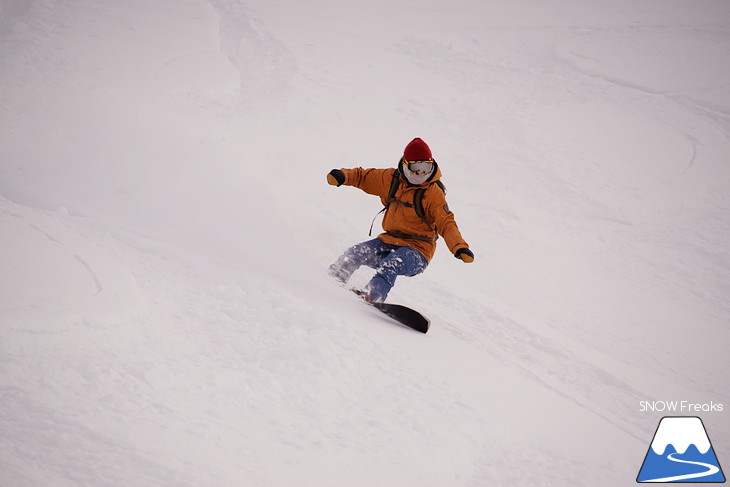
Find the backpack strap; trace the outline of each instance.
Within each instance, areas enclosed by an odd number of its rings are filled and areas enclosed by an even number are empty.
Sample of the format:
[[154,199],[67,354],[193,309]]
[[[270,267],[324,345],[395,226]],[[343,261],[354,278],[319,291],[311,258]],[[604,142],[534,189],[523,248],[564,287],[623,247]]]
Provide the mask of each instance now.
[[436,228],[434,224],[427,219],[425,215],[425,211],[422,203],[426,190],[425,188],[418,188],[414,194],[414,203],[413,205],[416,213],[421,219],[435,234],[434,241],[438,239],[438,233]]
[[[414,197],[414,208],[417,214],[428,227],[434,232],[435,236],[433,239],[435,242],[438,238],[438,232],[436,226],[426,218],[425,213],[422,202],[427,188],[420,188],[415,191]],[[446,188],[443,182],[439,178],[435,183],[446,195]]]
[[414,201],[413,206],[417,215],[425,222],[430,226],[432,225],[426,220],[425,215],[425,211],[422,203],[425,192],[425,188],[418,188],[414,194]]
[[400,176],[397,168],[393,173],[391,183],[387,200],[383,211],[386,211],[389,206],[391,202],[399,202],[395,199],[395,195],[397,191],[398,187],[400,183]]

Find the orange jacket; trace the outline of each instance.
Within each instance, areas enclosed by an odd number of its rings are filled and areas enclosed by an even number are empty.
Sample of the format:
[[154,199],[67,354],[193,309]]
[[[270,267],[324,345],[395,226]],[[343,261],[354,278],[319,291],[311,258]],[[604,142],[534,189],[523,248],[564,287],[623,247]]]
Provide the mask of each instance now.
[[[444,239],[451,253],[455,254],[458,249],[469,247],[462,237],[455,221],[454,215],[448,208],[444,191],[435,183],[442,175],[437,165],[433,178],[419,186],[410,185],[401,174],[399,178],[399,185],[393,199],[412,205],[416,188],[425,188],[422,204],[425,218],[434,225],[436,230]],[[436,242],[396,237],[391,234],[403,234],[427,237],[436,237],[436,233],[417,215],[415,209],[398,203],[391,203],[383,218],[382,227],[386,231],[377,237],[385,243],[401,246],[409,246],[419,251],[430,262],[436,250]],[[351,169],[342,169],[346,179],[343,184],[359,188],[369,194],[379,196],[384,206],[387,202],[393,174],[398,169],[364,169],[359,167]]]

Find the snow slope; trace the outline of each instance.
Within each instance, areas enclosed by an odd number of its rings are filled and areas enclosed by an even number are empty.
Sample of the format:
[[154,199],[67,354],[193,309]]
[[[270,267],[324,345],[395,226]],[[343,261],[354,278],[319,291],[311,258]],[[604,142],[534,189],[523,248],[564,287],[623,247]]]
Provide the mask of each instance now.
[[[485,485],[632,485],[661,414],[639,411],[640,400],[727,403],[730,296],[730,64],[730,3],[715,0],[412,2],[276,2],[225,0],[94,1],[0,0],[0,486],[243,485],[462,486]],[[477,259],[467,266],[451,257],[442,243],[427,273],[399,281],[389,300],[414,306],[432,319],[432,330],[425,337],[389,322],[328,281],[325,268],[348,246],[364,239],[379,201],[351,188],[330,188],[323,177],[332,167],[393,166],[411,137],[425,138],[442,168],[452,210]],[[730,451],[730,424],[726,411],[701,415],[721,464]],[[354,285],[369,279],[365,269],[354,276]]]

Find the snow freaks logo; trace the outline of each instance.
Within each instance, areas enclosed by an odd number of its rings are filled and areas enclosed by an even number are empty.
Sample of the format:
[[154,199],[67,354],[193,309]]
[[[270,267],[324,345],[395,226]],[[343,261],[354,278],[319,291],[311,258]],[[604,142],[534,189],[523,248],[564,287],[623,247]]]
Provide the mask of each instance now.
[[661,419],[636,480],[640,483],[649,482],[657,483],[672,482],[687,482],[722,483],[726,480],[701,419],[697,417],[668,417]]

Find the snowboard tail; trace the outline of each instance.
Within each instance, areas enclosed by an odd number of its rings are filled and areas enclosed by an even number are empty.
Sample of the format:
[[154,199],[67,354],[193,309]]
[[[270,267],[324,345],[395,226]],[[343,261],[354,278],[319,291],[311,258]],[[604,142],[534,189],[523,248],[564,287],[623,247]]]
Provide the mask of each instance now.
[[430,324],[430,320],[417,311],[409,307],[397,304],[380,302],[372,302],[365,291],[354,288],[350,290],[367,304],[374,307],[391,318],[400,323],[424,334],[428,332]]
[[402,305],[390,303],[368,303],[388,316],[398,322],[424,334],[428,332],[430,324],[430,322],[427,318],[417,311]]

